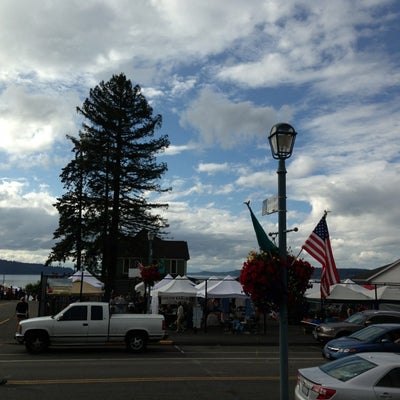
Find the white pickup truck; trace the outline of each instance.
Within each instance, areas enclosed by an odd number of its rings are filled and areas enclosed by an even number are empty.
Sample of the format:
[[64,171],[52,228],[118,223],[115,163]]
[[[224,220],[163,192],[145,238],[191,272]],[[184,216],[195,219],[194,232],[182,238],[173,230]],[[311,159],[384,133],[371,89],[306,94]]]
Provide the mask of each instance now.
[[37,354],[43,352],[50,346],[62,345],[77,346],[101,346],[118,343],[126,345],[127,349],[133,352],[141,352],[145,350],[148,342],[157,342],[167,337],[165,327],[165,321],[163,315],[151,314],[112,314],[108,303],[96,302],[79,302],[71,304],[59,313],[53,316],[40,317],[23,320],[19,323],[15,339],[21,343],[25,343],[26,349],[31,353]]

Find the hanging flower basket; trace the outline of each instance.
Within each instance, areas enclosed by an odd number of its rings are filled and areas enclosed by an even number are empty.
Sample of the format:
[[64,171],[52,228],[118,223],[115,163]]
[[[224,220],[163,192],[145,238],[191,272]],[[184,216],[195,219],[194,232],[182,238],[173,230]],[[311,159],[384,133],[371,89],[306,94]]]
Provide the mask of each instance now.
[[141,275],[142,279],[145,284],[150,286],[154,286],[155,282],[159,281],[161,278],[161,276],[157,267],[155,266],[146,266],[148,267],[143,267],[141,270]]
[[304,293],[309,286],[309,281],[314,269],[309,263],[301,259],[296,259],[292,256],[287,256],[286,262],[281,259],[275,253],[250,251],[249,255],[243,266],[240,276],[240,282],[243,288],[244,292],[250,296],[254,304],[261,310],[266,311],[270,309],[272,305],[278,306],[285,292],[284,285],[282,279],[282,273],[286,268],[287,276],[287,301],[289,305],[297,305],[302,303]]

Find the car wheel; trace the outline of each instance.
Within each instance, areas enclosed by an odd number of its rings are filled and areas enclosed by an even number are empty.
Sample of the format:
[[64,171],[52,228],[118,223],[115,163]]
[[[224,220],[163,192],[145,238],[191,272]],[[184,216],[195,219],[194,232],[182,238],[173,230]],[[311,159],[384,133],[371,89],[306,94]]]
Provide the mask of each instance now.
[[128,334],[126,341],[126,345],[128,350],[134,353],[138,353],[142,352],[146,349],[147,343],[147,338],[145,334],[146,333],[139,332],[136,332]]
[[28,352],[34,354],[38,354],[43,352],[48,348],[49,342],[47,335],[45,333],[37,332],[39,333],[34,333],[28,334],[26,339],[25,342],[25,346]]

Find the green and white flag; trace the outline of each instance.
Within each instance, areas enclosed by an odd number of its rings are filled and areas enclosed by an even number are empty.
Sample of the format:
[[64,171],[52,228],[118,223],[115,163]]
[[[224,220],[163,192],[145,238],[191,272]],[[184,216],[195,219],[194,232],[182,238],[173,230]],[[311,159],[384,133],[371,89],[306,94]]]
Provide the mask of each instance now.
[[261,250],[265,252],[278,253],[278,249],[275,245],[268,237],[266,233],[261,225],[255,216],[250,206],[250,201],[246,202],[245,202],[250,212],[253,225],[256,235],[258,244]]

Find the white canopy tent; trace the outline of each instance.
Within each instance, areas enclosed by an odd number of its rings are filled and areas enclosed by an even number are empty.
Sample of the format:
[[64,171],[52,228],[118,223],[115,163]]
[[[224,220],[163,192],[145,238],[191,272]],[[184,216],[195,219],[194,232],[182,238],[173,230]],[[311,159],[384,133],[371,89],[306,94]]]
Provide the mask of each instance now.
[[160,289],[172,282],[174,278],[173,279],[172,275],[168,274],[162,280],[158,282],[152,287],[150,292],[151,300],[151,311],[153,314],[157,314],[159,306],[158,291]]
[[[379,287],[376,289],[377,295],[377,300],[386,301],[384,302],[396,301],[396,302],[400,301],[400,286],[381,286],[383,287]],[[376,291],[372,290],[371,290],[371,293],[372,291],[374,296]]]
[[365,287],[356,283],[350,279],[347,279],[342,282],[344,284],[353,290],[364,294],[369,297],[372,297],[373,295],[373,290],[365,288]]
[[[355,290],[353,286],[341,284],[335,284],[330,287],[330,295],[325,300],[338,301],[344,301],[342,302],[351,301],[371,301],[372,297],[369,295],[358,290]],[[309,300],[316,300],[321,298],[320,291],[313,291],[305,294],[305,298]]]
[[73,282],[71,283],[77,282],[81,282],[82,280],[92,286],[97,288],[102,289],[104,288],[104,284],[90,273],[89,271],[85,270],[81,271],[77,271],[72,275],[68,278]]
[[193,282],[185,276],[178,276],[166,284],[155,290],[151,291],[151,307],[152,313],[158,313],[159,303],[159,298],[174,297],[184,297],[191,298],[196,297],[197,291]]
[[74,294],[76,295],[81,293],[87,295],[100,295],[104,293],[104,284],[90,273],[89,271],[84,270],[78,271],[68,278],[72,281],[72,286],[69,294]]
[[234,278],[228,275],[222,280],[214,284],[209,287],[207,285],[207,293],[205,287],[197,292],[197,296],[200,297],[205,298],[206,296],[210,298],[244,298],[248,297],[243,291],[241,284]]
[[139,283],[135,285],[134,290],[135,288],[135,292],[138,292],[142,294],[143,296],[145,292],[145,286],[144,282],[139,282]]
[[160,281],[155,284],[152,288],[152,290],[157,290],[169,283],[174,279],[172,276],[173,275],[168,274]]
[[165,285],[161,287],[157,290],[154,290],[153,293],[161,297],[169,297],[173,296],[178,297],[196,297],[197,291],[193,282],[186,277],[188,276],[178,276]]
[[[174,279],[170,274],[168,274],[160,281],[155,284],[151,289],[151,291],[156,290],[157,290],[163,286],[170,282]],[[143,296],[145,291],[145,286],[144,282],[141,282],[135,285],[135,290],[136,292],[140,292]]]
[[206,286],[209,288],[217,283],[221,282],[223,279],[223,278],[216,276],[212,276],[208,278],[194,286],[198,290],[204,290],[205,286]]

